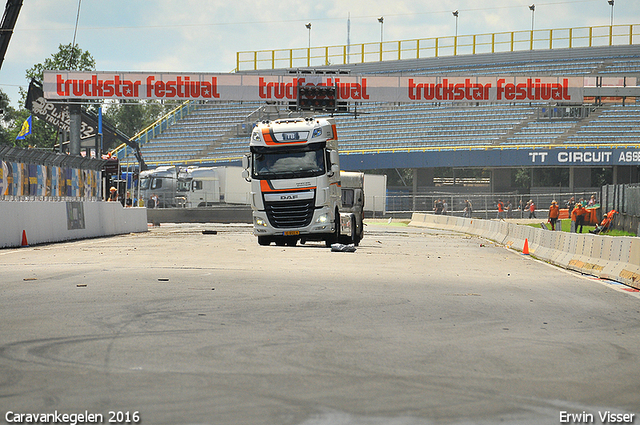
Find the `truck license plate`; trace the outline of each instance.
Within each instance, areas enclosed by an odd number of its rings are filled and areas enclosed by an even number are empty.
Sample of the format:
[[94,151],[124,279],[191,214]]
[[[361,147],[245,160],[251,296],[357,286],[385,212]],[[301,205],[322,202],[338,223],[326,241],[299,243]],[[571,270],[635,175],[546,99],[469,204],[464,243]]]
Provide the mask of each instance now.
[[285,231],[284,234],[284,236],[292,236],[299,235],[299,231]]

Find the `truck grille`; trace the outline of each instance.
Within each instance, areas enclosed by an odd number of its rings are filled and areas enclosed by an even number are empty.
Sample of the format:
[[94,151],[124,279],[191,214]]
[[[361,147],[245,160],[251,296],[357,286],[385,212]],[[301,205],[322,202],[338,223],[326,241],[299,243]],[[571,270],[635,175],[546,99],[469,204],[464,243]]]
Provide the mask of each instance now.
[[276,228],[287,228],[304,227],[309,225],[313,217],[315,200],[309,199],[307,200],[294,200],[282,202],[265,202],[265,206],[268,219],[272,226]]

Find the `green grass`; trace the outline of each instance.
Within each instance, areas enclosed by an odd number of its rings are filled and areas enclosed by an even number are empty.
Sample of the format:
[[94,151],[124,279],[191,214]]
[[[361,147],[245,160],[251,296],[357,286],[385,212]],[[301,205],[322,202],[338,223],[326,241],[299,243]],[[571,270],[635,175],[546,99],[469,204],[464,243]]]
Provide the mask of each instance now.
[[[601,233],[604,235],[615,236],[636,236],[636,234],[627,232],[621,230],[613,229],[605,233]],[[562,220],[562,226],[561,230],[564,232],[570,232],[571,226],[571,221],[567,219]],[[583,233],[588,233],[596,227],[594,226],[585,225],[583,228]],[[540,228],[540,224],[526,224],[529,226],[536,228]],[[547,225],[550,230],[550,225],[548,222]]]

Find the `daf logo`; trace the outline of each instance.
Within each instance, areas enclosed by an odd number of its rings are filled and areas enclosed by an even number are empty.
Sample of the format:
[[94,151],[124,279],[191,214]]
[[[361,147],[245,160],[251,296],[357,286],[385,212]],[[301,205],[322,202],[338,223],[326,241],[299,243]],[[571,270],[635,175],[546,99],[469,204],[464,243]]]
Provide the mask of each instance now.
[[281,195],[280,198],[282,200],[293,200],[298,198],[298,195]]

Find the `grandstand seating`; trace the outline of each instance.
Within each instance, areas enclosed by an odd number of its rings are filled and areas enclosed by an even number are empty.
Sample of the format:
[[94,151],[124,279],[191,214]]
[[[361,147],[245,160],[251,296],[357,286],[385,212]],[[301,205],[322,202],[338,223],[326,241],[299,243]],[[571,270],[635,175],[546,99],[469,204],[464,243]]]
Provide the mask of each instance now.
[[[455,105],[450,103],[414,104],[357,104],[357,116],[337,116],[341,151],[345,153],[373,153],[380,150],[447,149],[462,147],[469,149],[490,147],[511,148],[522,145],[542,145],[606,143],[640,144],[640,103],[634,101],[625,105],[605,103],[601,106],[591,108],[590,114],[555,118],[547,109],[550,105],[528,104]],[[351,66],[351,72],[372,74],[461,75],[507,75],[522,74],[531,75],[604,76],[608,75],[640,77],[640,58],[637,53],[637,46],[565,49],[540,52],[520,52],[435,58],[360,64]],[[256,112],[263,106],[257,102],[204,102],[197,105],[194,111],[142,146],[143,158],[152,165],[166,164],[203,163],[236,160],[248,151],[248,136],[252,123],[261,118]],[[277,112],[287,117],[289,111],[284,104]]]
[[215,149],[215,156],[236,156],[241,154],[238,148],[229,142],[252,113],[261,106],[257,102],[226,102],[222,103],[208,102],[198,103],[194,111],[171,126],[165,131],[141,147],[142,154],[147,162],[160,164],[169,163],[182,163],[207,157],[207,152]]

